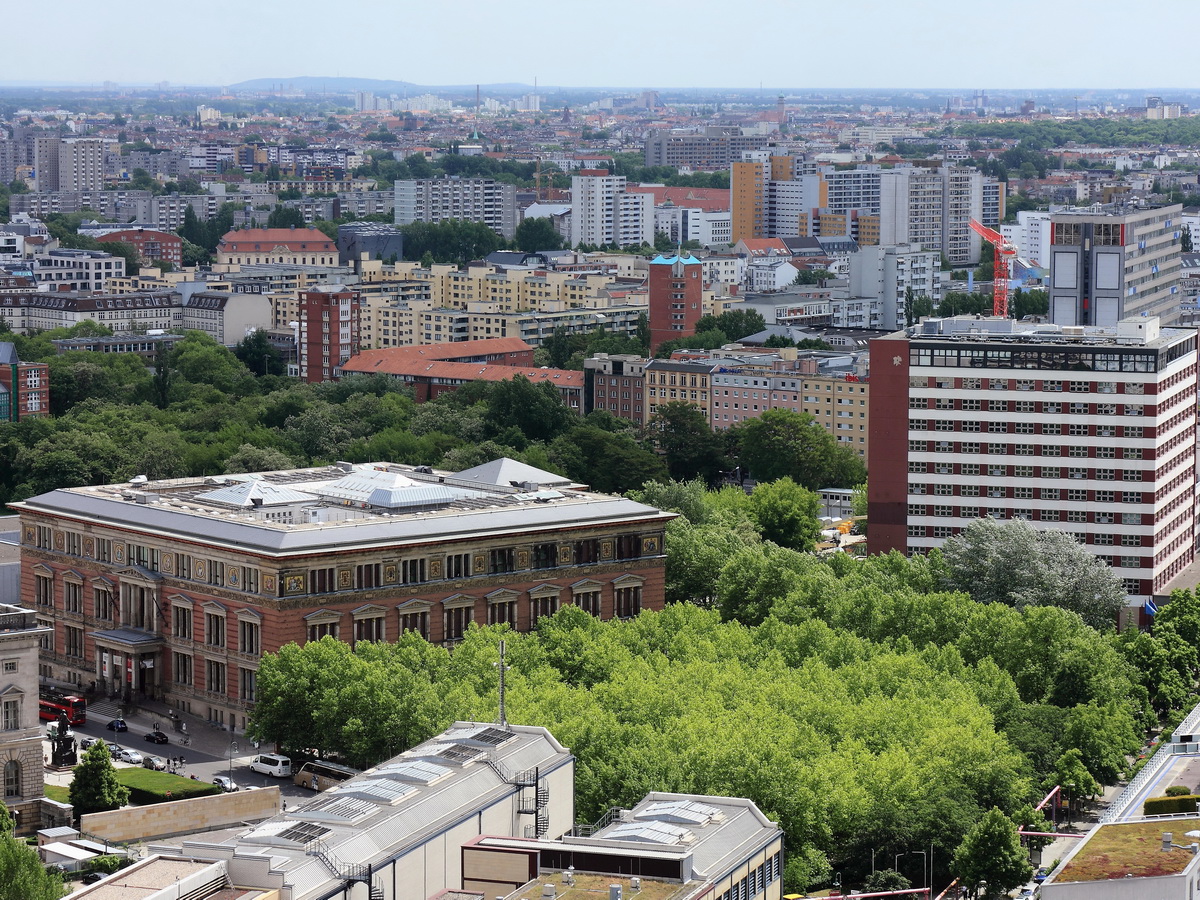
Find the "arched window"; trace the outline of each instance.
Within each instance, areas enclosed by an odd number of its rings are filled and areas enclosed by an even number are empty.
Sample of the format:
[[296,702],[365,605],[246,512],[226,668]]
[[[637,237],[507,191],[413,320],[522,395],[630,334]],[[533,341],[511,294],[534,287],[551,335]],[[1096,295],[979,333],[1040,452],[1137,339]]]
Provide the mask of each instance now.
[[15,760],[11,760],[5,763],[4,770],[4,794],[5,798],[9,798],[20,797],[22,793],[21,788],[21,767],[19,762]]

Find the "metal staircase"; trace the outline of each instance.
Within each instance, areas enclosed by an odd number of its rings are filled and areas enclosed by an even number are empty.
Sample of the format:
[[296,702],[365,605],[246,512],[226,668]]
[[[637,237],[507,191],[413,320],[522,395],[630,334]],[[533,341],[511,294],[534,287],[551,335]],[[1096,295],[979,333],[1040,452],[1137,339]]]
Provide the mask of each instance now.
[[542,781],[537,767],[519,772],[513,774],[493,753],[489,752],[484,757],[484,761],[495,771],[502,780],[518,788],[518,813],[522,815],[531,815],[535,817],[535,824],[524,828],[525,837],[543,837],[549,832],[549,788]]
[[344,863],[325,845],[324,841],[318,840],[311,841],[305,845],[305,854],[319,859],[333,874],[344,882],[349,883],[358,882],[369,883],[371,872],[371,866],[353,863]]

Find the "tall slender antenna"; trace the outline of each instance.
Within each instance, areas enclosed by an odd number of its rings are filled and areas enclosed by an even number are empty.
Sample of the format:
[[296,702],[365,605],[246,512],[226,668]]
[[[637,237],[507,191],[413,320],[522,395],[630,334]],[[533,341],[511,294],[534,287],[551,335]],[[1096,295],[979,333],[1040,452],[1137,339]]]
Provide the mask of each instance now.
[[498,669],[499,675],[499,713],[498,724],[502,727],[507,727],[506,710],[505,706],[506,692],[506,679],[505,674],[509,667],[505,663],[505,641],[501,640],[498,647],[499,653],[499,662],[493,664]]

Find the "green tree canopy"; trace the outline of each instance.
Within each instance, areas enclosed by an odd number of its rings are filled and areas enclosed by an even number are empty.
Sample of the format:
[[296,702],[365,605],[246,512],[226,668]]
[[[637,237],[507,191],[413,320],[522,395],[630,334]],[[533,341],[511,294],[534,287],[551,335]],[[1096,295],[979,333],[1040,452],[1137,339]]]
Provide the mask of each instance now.
[[1022,519],[1002,521],[989,518],[975,521],[943,546],[942,552],[950,570],[949,583],[955,588],[969,592],[974,599],[984,602],[1000,602],[1017,607],[1032,605],[1053,605],[1077,613],[1088,624],[1101,629],[1114,627],[1117,613],[1126,600],[1123,584],[1110,567],[1102,563],[1067,532],[1038,530]]
[[1033,875],[1027,852],[1021,845],[1014,822],[999,809],[992,807],[968,833],[954,852],[953,865],[955,872],[970,889],[977,891],[984,885],[984,898],[998,898],[1007,896],[1008,892],[1026,882]]
[[68,797],[77,818],[89,813],[117,809],[129,802],[129,791],[118,780],[106,741],[96,741],[87,749],[75,771],[69,789]]
[[517,249],[528,253],[558,250],[562,248],[564,243],[561,235],[555,230],[551,219],[544,217],[525,218],[516,228],[514,236],[514,243]]
[[731,429],[731,436],[740,447],[739,459],[758,481],[772,481],[788,476],[805,488],[816,490],[827,487],[851,487],[865,480],[865,468],[853,450],[841,446],[810,414],[779,409],[765,411],[760,417],[747,420]]

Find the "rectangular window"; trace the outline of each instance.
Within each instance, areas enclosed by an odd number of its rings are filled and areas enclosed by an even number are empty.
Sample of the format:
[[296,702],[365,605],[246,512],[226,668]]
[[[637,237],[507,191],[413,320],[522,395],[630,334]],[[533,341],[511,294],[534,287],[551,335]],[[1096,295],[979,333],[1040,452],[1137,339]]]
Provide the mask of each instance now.
[[489,566],[488,570],[489,574],[496,574],[507,573],[515,571],[515,550],[512,548],[496,548],[489,551]]
[[981,428],[979,421],[964,421],[962,424],[962,432],[976,433],[980,432]]
[[97,551],[97,560],[100,562],[110,563],[112,558],[112,541],[109,539],[97,539],[96,543]]
[[600,541],[597,539],[588,539],[577,541],[574,546],[574,560],[576,565],[590,564],[599,562],[600,558]]
[[1122,480],[1128,482],[1134,482],[1143,480],[1144,474],[1142,470],[1130,469],[1123,470]]
[[192,640],[193,609],[189,606],[175,605],[172,609],[172,632],[175,637],[186,640]]
[[960,486],[960,495],[966,497],[978,497],[980,494],[980,486],[977,484],[968,485],[964,484]]
[[355,584],[357,589],[372,589],[381,585],[381,564],[376,563],[372,564],[364,564],[355,566]]
[[542,543],[534,545],[532,552],[532,569],[541,569],[552,568],[556,566],[558,561],[558,548],[556,543]]
[[354,639],[355,643],[362,641],[380,642],[384,640],[384,620],[381,615],[354,619]]
[[980,473],[980,465],[977,463],[965,463],[961,465],[961,474],[965,476],[978,476]]
[[617,589],[615,597],[616,603],[616,617],[621,618],[630,618],[638,614],[641,609],[641,600],[642,590],[641,586],[635,586]]
[[192,580],[192,556],[180,553],[176,555],[176,571],[177,577],[187,580]]
[[53,583],[52,578],[37,573],[34,580],[35,584],[35,604],[41,606],[53,606]]
[[211,693],[226,694],[226,667],[224,663],[214,660],[206,660],[206,690]]
[[205,617],[206,627],[206,645],[214,647],[224,647],[226,643],[225,638],[225,615],[219,614],[207,613]]
[[949,496],[953,494],[952,485],[943,483],[934,484],[934,494],[940,496]]
[[75,581],[66,581],[64,584],[64,606],[65,612],[69,613],[82,614],[82,583]]
[[1129,546],[1136,547],[1141,545],[1141,536],[1125,534],[1121,536],[1121,546]]
[[1070,502],[1086,502],[1087,498],[1087,490],[1071,489],[1067,491],[1067,500]]
[[625,534],[617,537],[616,542],[616,558],[620,560],[623,559],[634,559],[642,556],[642,540],[641,535],[635,534]]
[[308,593],[325,593],[334,591],[336,586],[335,571],[332,567],[309,570],[308,587]]
[[18,699],[5,699],[0,707],[0,727],[6,731],[14,731],[21,729],[21,701]]
[[982,406],[981,400],[978,398],[971,398],[962,400],[962,409],[965,411],[977,411],[981,410]]
[[1138,556],[1123,556],[1121,559],[1121,566],[1129,568],[1140,568],[1142,565],[1142,557]]
[[427,611],[415,611],[400,614],[400,630],[402,633],[407,632],[414,632],[427,640],[429,636],[428,619],[429,615]]
[[915,537],[922,538],[926,536],[926,526],[922,525],[910,525],[907,526],[907,537]]
[[1041,499],[1057,501],[1060,499],[1060,489],[1056,488],[1042,488],[1040,492]]
[[594,616],[599,617],[601,612],[601,594],[599,590],[583,591],[574,594],[573,599],[574,604],[584,611]]
[[1042,467],[1041,472],[1041,476],[1046,479],[1053,478],[1057,478],[1061,477],[1061,468],[1057,467]]
[[239,651],[245,654],[256,655],[261,654],[261,627],[259,622],[246,619],[239,619]]
[[446,561],[446,572],[445,577],[449,579],[456,579],[470,576],[471,572],[471,557],[470,553],[447,554]]
[[83,629],[71,626],[65,626],[64,633],[65,644],[64,651],[67,656],[79,659],[83,658],[85,654],[84,635]]
[[445,610],[445,620],[444,639],[448,641],[461,640],[468,626],[473,618],[473,608],[469,605],[450,608]]
[[1139,492],[1130,492],[1126,491],[1122,493],[1122,503],[1142,503],[1142,494]]
[[256,702],[257,686],[257,674],[256,670],[245,668],[239,668],[239,694],[242,700],[249,702]]
[[307,626],[308,642],[313,642],[321,640],[324,636],[329,636],[336,639],[339,638],[340,632],[339,621],[336,619],[329,619],[311,623]]
[[1017,434],[1034,434],[1034,422],[1016,422],[1014,425],[1014,429]]
[[426,560],[423,558],[419,559],[404,560],[401,564],[401,583],[405,584],[424,583],[426,580]]
[[1108,459],[1115,458],[1116,452],[1115,453],[1116,448],[1111,446],[1102,446],[1095,448],[1095,456],[1098,458]]

